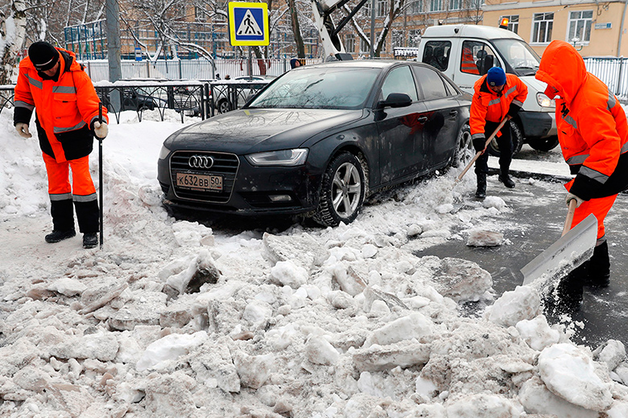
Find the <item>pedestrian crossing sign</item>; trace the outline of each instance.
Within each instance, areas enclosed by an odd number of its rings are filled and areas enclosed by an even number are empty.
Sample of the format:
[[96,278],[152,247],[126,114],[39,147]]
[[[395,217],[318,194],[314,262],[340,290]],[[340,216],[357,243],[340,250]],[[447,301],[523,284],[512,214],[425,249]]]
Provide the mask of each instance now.
[[229,23],[230,41],[232,46],[264,46],[269,45],[268,8],[267,3],[241,2],[229,2]]

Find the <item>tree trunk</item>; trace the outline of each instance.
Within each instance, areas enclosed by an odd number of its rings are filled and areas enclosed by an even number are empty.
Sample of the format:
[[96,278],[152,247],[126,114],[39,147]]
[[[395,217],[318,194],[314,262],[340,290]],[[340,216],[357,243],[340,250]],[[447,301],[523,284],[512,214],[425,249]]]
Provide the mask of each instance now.
[[17,68],[19,53],[22,48],[25,39],[26,31],[26,15],[25,11],[26,5],[24,0],[13,0],[10,15],[5,21],[5,32],[1,34],[4,41],[4,48],[0,53],[0,85],[12,84],[13,74],[17,72]]
[[291,20],[293,32],[297,49],[297,53],[299,58],[305,58],[305,50],[303,38],[300,29],[300,25],[298,19],[298,12],[296,7],[295,0],[288,0],[291,16]]

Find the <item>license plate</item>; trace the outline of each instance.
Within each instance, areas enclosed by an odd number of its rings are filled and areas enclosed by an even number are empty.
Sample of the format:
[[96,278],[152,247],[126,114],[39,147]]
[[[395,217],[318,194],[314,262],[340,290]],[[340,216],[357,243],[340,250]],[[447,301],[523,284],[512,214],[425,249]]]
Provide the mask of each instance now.
[[176,185],[179,187],[203,191],[223,191],[223,177],[215,175],[203,175],[188,173],[176,173]]

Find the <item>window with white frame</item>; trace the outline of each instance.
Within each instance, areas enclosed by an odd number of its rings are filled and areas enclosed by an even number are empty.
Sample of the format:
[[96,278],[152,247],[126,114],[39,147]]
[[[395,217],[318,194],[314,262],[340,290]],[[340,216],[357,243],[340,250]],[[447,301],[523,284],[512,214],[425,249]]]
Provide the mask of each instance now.
[[344,37],[344,45],[346,52],[350,53],[354,53],[355,51],[355,35],[351,33],[352,34],[345,34]]
[[408,13],[413,15],[420,14],[423,12],[423,0],[416,0],[409,3]]
[[579,44],[588,43],[590,40],[593,12],[594,11],[591,10],[587,11],[571,11],[569,15],[569,32],[567,41],[571,43]]
[[421,40],[421,31],[418,29],[414,30],[409,30],[408,33],[408,47],[418,47]]
[[535,13],[533,18],[533,22],[532,43],[547,43],[551,42],[552,38],[552,31],[553,25],[554,13]]
[[195,6],[194,9],[195,20],[203,22],[207,20],[207,17],[203,9],[197,6]]
[[443,9],[443,1],[441,0],[430,0],[430,10],[428,11],[442,11]]
[[449,0],[449,10],[460,10],[462,5],[462,0]]
[[366,2],[363,7],[363,11],[364,17],[370,18],[371,16],[371,6],[372,2],[370,0]]
[[403,31],[399,30],[393,30],[392,33],[392,47],[394,48],[399,47],[403,47],[404,45],[404,35]]
[[376,4],[377,10],[376,18],[377,17],[383,17],[387,15],[388,13],[388,0],[377,0]]
[[508,20],[507,30],[509,30],[515,33],[518,33],[519,19],[519,15],[506,15],[501,17],[501,19],[505,18],[509,19]]
[[[377,0],[375,5],[376,9],[376,17],[383,17],[387,15],[388,11],[388,0]],[[364,5],[364,17],[371,17],[371,8],[372,4],[371,0],[368,0]]]
[[366,39],[360,38],[360,53],[370,53],[370,33],[367,33],[366,36],[369,41],[364,40]]

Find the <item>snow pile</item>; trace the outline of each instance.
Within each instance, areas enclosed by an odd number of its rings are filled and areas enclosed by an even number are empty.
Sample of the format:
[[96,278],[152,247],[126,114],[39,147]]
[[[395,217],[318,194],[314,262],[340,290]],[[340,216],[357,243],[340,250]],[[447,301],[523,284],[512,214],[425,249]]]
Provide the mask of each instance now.
[[[550,326],[541,311],[539,294],[525,286],[505,294],[479,317],[463,316],[462,304],[494,300],[491,275],[475,263],[454,257],[417,256],[417,251],[448,239],[464,241],[455,231],[481,229],[500,230],[504,226],[481,221],[487,214],[510,210],[503,200],[459,205],[460,192],[473,190],[473,181],[466,179],[453,189],[454,171],[395,191],[366,208],[354,223],[326,229],[295,225],[283,232],[255,230],[229,232],[169,217],[159,202],[160,190],[155,178],[156,160],[162,139],[182,125],[172,122],[153,122],[148,113],[140,123],[125,113],[122,125],[113,125],[105,144],[105,244],[103,249],[83,250],[78,238],[50,246],[41,238],[49,226],[44,168],[36,145],[21,139],[8,127],[0,137],[3,150],[0,185],[6,192],[0,199],[1,228],[0,415],[8,417],[298,417],[392,417],[479,418],[545,416],[570,417],[628,417],[628,362],[623,344],[613,340],[593,351],[571,343],[563,325]],[[10,112],[0,114],[0,123],[10,127]]]

